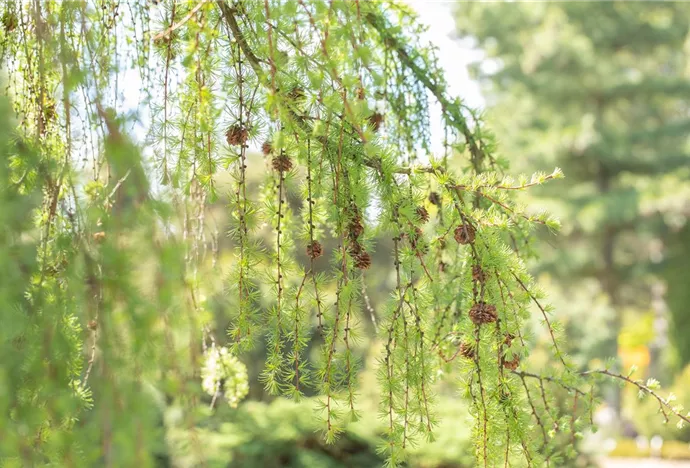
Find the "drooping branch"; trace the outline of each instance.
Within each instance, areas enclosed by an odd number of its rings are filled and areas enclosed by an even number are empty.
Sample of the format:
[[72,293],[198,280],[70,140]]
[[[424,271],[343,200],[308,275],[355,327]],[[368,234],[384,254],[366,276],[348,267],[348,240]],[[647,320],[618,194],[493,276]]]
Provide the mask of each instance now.
[[545,381],[556,384],[569,391],[578,394],[582,396],[587,396],[587,393],[577,388],[567,384],[560,380],[556,378],[548,376],[545,376],[525,371],[519,371],[511,371],[511,373],[520,377],[521,378],[529,378],[536,379],[540,381]]
[[407,68],[412,71],[416,79],[420,81],[432,94],[440,104],[445,118],[452,122],[454,127],[461,131],[469,147],[475,169],[478,170],[484,158],[489,157],[480,146],[473,134],[462,112],[460,103],[456,100],[451,100],[447,97],[442,85],[432,80],[428,71],[419,65],[396,36],[390,32],[383,17],[370,11],[364,16],[368,23],[372,25],[379,34],[383,43],[390,47],[392,51],[396,53],[402,64]]
[[607,369],[599,369],[582,372],[581,375],[585,376],[589,376],[597,374],[604,375],[612,378],[621,380],[638,388],[640,391],[650,395],[656,399],[659,405],[660,410],[664,417],[666,422],[669,422],[667,411],[674,415],[685,422],[690,424],[690,413],[687,415],[682,414],[679,410],[673,407],[667,400],[662,397],[651,388],[640,381],[631,379],[630,377],[618,373],[612,372]]
[[[261,61],[256,55],[247,41],[236,19],[236,15],[239,14],[236,8],[228,6],[224,0],[216,0],[222,14],[223,18],[253,69],[263,86],[270,90],[270,85],[262,79],[264,75],[261,65]],[[432,174],[445,172],[443,167],[437,166],[411,166],[405,167],[393,167],[392,173],[410,175],[417,173],[427,173]],[[311,119],[294,111],[289,114],[293,117],[293,122],[307,135],[311,135],[313,131],[312,125],[308,122]],[[364,165],[382,173],[383,169],[380,158],[374,157],[363,159]],[[336,147],[331,143],[326,136],[321,136],[316,138],[328,151],[335,151]],[[355,140],[358,144],[362,145],[363,143],[359,136],[355,134],[348,134],[348,137]],[[343,126],[346,121],[344,116],[339,116]],[[442,94],[438,94],[445,100],[442,102],[448,102]]]
[[167,28],[166,30],[162,31],[152,38],[156,40],[164,38],[169,38],[172,33],[173,32],[181,27],[194,16],[195,13],[199,11],[201,7],[209,1],[207,0],[201,0],[183,19]]
[[[664,398],[648,385],[645,385],[642,381],[633,379],[629,376],[614,372],[607,369],[595,369],[593,370],[583,371],[576,374],[582,377],[591,377],[597,375],[603,375],[615,379],[620,380],[637,388],[641,392],[645,394],[650,395],[657,401],[660,411],[663,415],[666,423],[670,422],[669,414],[672,414],[681,420],[690,424],[690,413],[686,415],[672,405],[669,400]],[[540,382],[549,382],[559,386],[568,391],[584,397],[588,396],[589,393],[562,380],[555,377],[543,375],[526,371],[516,371],[510,372],[522,379],[529,378],[537,380]]]
[[221,11],[222,16],[249,62],[257,76],[260,80],[264,74],[261,66],[261,62],[254,53],[247,42],[235,18],[237,12],[236,8],[228,6],[225,0],[215,0]]

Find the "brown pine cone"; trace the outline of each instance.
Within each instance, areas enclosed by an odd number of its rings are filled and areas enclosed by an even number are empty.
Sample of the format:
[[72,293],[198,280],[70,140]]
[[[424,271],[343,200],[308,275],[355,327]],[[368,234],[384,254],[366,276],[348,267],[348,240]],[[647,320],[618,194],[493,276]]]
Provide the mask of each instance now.
[[496,306],[480,301],[472,306],[469,312],[469,316],[473,323],[478,325],[495,322],[497,318]]
[[6,11],[3,15],[2,20],[3,26],[7,32],[12,32],[16,28],[18,23],[16,15],[10,11]]
[[262,144],[262,153],[266,156],[268,156],[272,151],[272,143],[269,141],[267,141]]
[[483,269],[478,265],[473,265],[472,270],[472,277],[474,281],[476,281],[480,283],[484,283],[486,279],[486,275]]
[[365,98],[365,91],[363,87],[358,87],[356,90],[357,94],[357,98],[360,100],[364,100]]
[[514,354],[512,360],[507,360],[504,356],[502,359],[502,363],[504,367],[510,370],[516,370],[520,363],[520,357],[516,354]]
[[360,254],[363,250],[362,246],[358,243],[358,242],[354,241],[348,246],[348,251],[353,258]]
[[359,269],[368,269],[371,265],[371,258],[369,254],[359,246],[359,252],[353,256],[354,262],[354,266]]
[[310,258],[315,259],[323,255],[323,250],[321,245],[318,241],[314,240],[307,247],[307,254]]
[[364,226],[362,224],[361,219],[358,215],[353,218],[349,225],[348,229],[349,231],[349,235],[351,239],[357,239],[363,234],[364,230]]
[[475,350],[473,346],[468,343],[463,342],[460,346],[460,355],[468,359],[474,360],[475,358]]
[[380,129],[380,127],[384,120],[384,116],[380,113],[376,112],[370,116],[368,120],[373,130],[376,132]]
[[247,141],[249,132],[248,133],[248,129],[238,124],[235,124],[228,129],[226,133],[226,139],[228,144],[232,146],[244,145]]
[[507,346],[511,346],[513,339],[515,339],[515,337],[513,334],[509,333],[507,333],[504,338],[504,345]]
[[454,237],[457,242],[464,245],[474,242],[476,233],[474,227],[468,223],[464,223],[457,227],[454,232]]
[[437,192],[430,192],[428,198],[429,202],[437,206],[441,206],[441,197],[439,193]]
[[420,219],[422,223],[425,223],[429,221],[430,217],[428,211],[425,207],[421,206],[417,206],[416,212]]
[[277,171],[282,173],[283,172],[287,172],[291,170],[292,166],[292,162],[289,157],[284,154],[273,158],[272,163],[273,168]]

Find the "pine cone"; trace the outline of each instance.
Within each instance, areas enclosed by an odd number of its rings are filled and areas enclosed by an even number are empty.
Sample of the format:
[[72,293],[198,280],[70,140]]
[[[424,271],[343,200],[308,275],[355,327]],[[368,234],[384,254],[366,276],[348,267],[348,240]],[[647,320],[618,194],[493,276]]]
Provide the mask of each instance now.
[[358,99],[360,100],[364,100],[365,98],[365,91],[363,87],[358,87],[356,90]]
[[470,223],[464,223],[457,227],[454,232],[454,237],[457,242],[464,245],[474,242],[475,238],[475,229]]
[[504,345],[507,346],[511,346],[512,342],[515,337],[513,334],[509,333],[507,333],[504,338]]
[[478,325],[495,322],[497,318],[496,306],[480,301],[472,306],[469,312],[469,316],[473,323]]
[[50,103],[46,105],[44,115],[45,113],[45,116],[46,120],[51,121],[55,118],[56,114],[56,106],[54,102],[50,102]]
[[516,370],[520,363],[520,357],[516,354],[515,353],[512,360],[508,360],[504,357],[503,356],[502,361],[503,367],[504,367],[510,370]]
[[430,192],[428,198],[429,202],[433,204],[433,205],[440,206],[441,204],[441,197],[439,193],[435,192]]
[[228,145],[235,146],[243,145],[247,142],[249,131],[248,133],[248,129],[238,124],[235,124],[228,129],[226,133],[226,137]]
[[282,173],[283,172],[287,172],[291,170],[292,166],[292,162],[288,156],[283,154],[273,158],[272,163],[273,168],[277,171]]
[[369,254],[364,250],[360,246],[357,254],[353,256],[354,262],[354,266],[359,269],[368,269],[371,265],[371,258]]
[[272,151],[272,143],[269,141],[267,141],[262,144],[262,153],[266,156],[268,156]]
[[380,113],[376,112],[370,116],[368,120],[373,130],[376,132],[380,129],[380,127],[384,120],[384,116]]
[[480,283],[484,283],[486,279],[486,275],[483,269],[478,265],[473,265],[472,270],[472,277],[474,281],[476,281]]
[[468,343],[463,342],[460,346],[460,355],[468,359],[474,360],[475,358],[475,351],[473,346]]
[[314,240],[307,247],[307,254],[311,259],[315,259],[323,255],[323,250],[321,245],[318,241]]
[[348,246],[348,251],[353,258],[360,254],[363,250],[362,246],[358,243],[358,242],[354,241]]
[[2,20],[3,25],[6,31],[9,32],[13,31],[17,26],[18,22],[15,14],[7,10],[3,15]]
[[441,272],[445,272],[447,265],[445,262],[441,261],[440,261],[438,265],[440,273]]
[[422,206],[418,206],[416,210],[416,212],[420,219],[422,223],[425,223],[429,221],[430,217],[428,212],[426,208]]
[[355,240],[363,234],[364,230],[364,226],[362,225],[361,218],[357,214],[351,221],[348,227],[349,235],[351,239]]

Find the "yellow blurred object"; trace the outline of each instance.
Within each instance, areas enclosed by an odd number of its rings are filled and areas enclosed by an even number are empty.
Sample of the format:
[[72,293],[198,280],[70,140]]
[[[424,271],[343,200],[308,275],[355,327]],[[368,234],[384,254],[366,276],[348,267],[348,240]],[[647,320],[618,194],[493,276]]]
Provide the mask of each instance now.
[[619,348],[619,356],[622,362],[623,369],[628,369],[633,366],[635,366],[639,369],[646,368],[650,362],[650,353],[648,347],[643,345],[630,347],[623,347]]

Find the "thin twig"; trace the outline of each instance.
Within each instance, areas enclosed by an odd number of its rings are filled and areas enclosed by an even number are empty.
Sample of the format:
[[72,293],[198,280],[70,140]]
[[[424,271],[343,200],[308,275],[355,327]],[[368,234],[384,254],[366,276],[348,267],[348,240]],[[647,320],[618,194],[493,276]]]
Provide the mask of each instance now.
[[167,29],[163,31],[156,35],[153,39],[156,40],[160,39],[164,37],[169,37],[171,33],[178,29],[191,19],[194,14],[209,0],[202,0],[179,22],[171,26]]
[[538,307],[542,313],[554,346],[557,355],[562,364],[568,369],[570,369],[568,365],[565,361],[558,346],[558,344],[554,334],[552,326],[548,318],[547,313],[545,309],[538,300],[527,287],[513,271],[511,274],[522,288],[529,296],[532,300]]
[[677,410],[665,399],[660,396],[653,390],[646,385],[627,376],[612,372],[606,369],[600,369],[598,370],[593,370],[582,372],[581,375],[586,376],[594,374],[600,374],[622,380],[637,387],[640,390],[654,397],[659,404],[660,409],[664,417],[666,422],[670,422],[666,411],[667,410],[682,420],[690,424],[690,417],[684,415]]
[[575,387],[570,386],[555,378],[532,373],[524,371],[511,371],[511,373],[518,376],[522,378],[531,378],[536,379],[542,381],[547,381],[558,385],[567,390],[583,396],[587,396],[587,393]]

